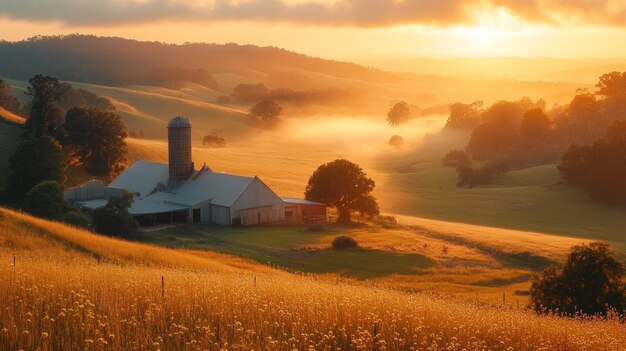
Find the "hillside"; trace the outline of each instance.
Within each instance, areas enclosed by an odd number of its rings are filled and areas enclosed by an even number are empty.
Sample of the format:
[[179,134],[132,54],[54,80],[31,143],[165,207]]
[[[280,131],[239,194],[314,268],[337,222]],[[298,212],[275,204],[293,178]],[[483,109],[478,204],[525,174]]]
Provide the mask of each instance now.
[[6,311],[0,315],[0,348],[5,349],[148,349],[189,350],[235,348],[239,349],[336,348],[371,349],[375,343],[379,349],[461,348],[475,350],[487,348],[493,350],[520,349],[617,350],[626,342],[624,325],[615,320],[571,320],[554,317],[542,317],[521,309],[475,304],[429,294],[400,292],[383,286],[373,287],[321,277],[292,275],[261,267],[234,258],[207,252],[169,250],[107,238],[0,209],[0,261],[0,297]]

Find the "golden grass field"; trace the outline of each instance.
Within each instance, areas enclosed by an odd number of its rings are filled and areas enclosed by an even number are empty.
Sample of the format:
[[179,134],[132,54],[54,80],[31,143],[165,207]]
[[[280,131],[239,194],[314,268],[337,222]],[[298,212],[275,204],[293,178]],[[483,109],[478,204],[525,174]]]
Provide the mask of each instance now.
[[0,299],[3,311],[0,315],[0,350],[285,350],[302,349],[329,350],[518,350],[621,350],[626,344],[626,326],[615,319],[568,319],[538,315],[526,310],[467,302],[456,298],[423,293],[407,293],[380,285],[375,286],[321,276],[295,275],[251,263],[247,261],[213,253],[165,249],[98,236],[80,230],[0,209]]

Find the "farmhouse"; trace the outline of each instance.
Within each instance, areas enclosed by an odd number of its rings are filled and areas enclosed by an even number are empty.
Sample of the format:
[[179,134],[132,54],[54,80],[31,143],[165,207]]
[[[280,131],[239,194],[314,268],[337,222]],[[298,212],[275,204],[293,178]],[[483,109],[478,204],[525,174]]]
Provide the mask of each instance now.
[[137,160],[107,186],[97,180],[90,181],[79,187],[66,189],[65,198],[87,212],[106,205],[110,197],[129,192],[134,194],[134,201],[129,211],[142,225],[152,225],[166,223],[210,223],[227,226],[291,223],[324,223],[326,219],[326,205],[301,199],[281,198],[258,177],[248,177],[215,172],[205,164],[197,171],[192,161],[191,126],[187,118],[177,117],[168,122],[168,164]]

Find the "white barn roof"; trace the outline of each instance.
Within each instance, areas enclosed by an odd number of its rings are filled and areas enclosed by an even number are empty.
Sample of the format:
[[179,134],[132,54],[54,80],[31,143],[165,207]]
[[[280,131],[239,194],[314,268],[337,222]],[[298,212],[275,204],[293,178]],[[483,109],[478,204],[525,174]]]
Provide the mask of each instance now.
[[109,184],[109,187],[129,190],[135,193],[138,193],[141,198],[145,197],[155,190],[158,184],[167,182],[168,179],[169,169],[167,164],[144,161],[139,160],[135,162]]
[[253,181],[254,177],[247,177],[209,171],[199,175],[197,178],[193,176],[178,189],[177,188],[176,194],[183,198],[190,199],[199,199],[196,203],[210,199],[211,204],[226,207],[231,207],[235,202]]
[[286,197],[282,197],[281,199],[284,203],[302,205],[324,205],[325,207],[325,204],[317,202],[307,200],[303,199]]

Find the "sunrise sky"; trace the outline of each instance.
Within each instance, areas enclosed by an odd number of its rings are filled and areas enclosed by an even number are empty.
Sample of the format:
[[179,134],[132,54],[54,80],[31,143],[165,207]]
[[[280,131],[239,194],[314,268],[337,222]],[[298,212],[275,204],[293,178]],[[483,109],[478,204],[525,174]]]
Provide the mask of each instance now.
[[589,58],[608,57],[626,57],[626,2],[621,0],[334,0],[66,0],[0,0],[0,39],[21,40],[31,36],[76,33],[112,36],[177,43],[196,42],[236,43],[277,46],[312,55],[330,58],[356,60],[419,57],[457,57],[480,56]]

